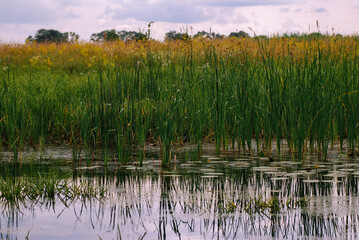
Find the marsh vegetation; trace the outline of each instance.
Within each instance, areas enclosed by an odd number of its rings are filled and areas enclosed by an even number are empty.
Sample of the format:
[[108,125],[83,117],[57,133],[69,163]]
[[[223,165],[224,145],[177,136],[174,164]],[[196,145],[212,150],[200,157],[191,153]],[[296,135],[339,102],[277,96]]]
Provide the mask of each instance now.
[[105,154],[105,160],[113,159],[124,165],[130,161],[133,153],[141,149],[143,154],[135,160],[141,164],[147,145],[156,144],[161,146],[161,157],[163,166],[167,166],[172,158],[171,151],[173,147],[185,144],[197,144],[200,153],[202,143],[214,143],[218,152],[231,146],[242,152],[253,151],[252,139],[256,140],[257,149],[270,156],[274,139],[277,154],[283,153],[283,143],[287,146],[284,151],[289,151],[301,158],[304,153],[310,151],[320,152],[325,159],[329,148],[337,143],[352,156],[358,150],[359,88],[358,37],[328,37],[299,38],[275,37],[270,39],[254,38],[235,38],[215,39],[199,38],[182,41],[159,42],[151,40],[126,42],[47,44],[0,44],[0,100],[0,132],[2,149],[13,149],[15,159],[21,157],[20,153],[26,145],[41,148],[51,144],[69,144],[77,153],[81,148],[102,146],[104,153],[116,148],[116,155]]
[[[354,36],[313,36],[308,37],[238,38],[216,38],[200,37],[160,42],[149,39],[134,41],[52,43],[0,44],[0,204],[3,212],[0,218],[0,239],[67,237],[73,239],[97,237],[101,239],[169,239],[190,236],[201,238],[289,237],[356,238],[359,214],[356,204],[358,192],[359,88],[359,59],[358,38]],[[52,226],[61,226],[62,231],[57,231]]]

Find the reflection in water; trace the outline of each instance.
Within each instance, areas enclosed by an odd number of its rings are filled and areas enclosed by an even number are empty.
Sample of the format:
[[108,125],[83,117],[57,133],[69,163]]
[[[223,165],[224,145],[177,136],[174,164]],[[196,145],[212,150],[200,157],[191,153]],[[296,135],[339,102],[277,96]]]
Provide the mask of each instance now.
[[[0,219],[0,239],[56,239],[60,238],[65,239],[241,239],[246,237],[262,239],[269,238],[301,238],[310,237],[338,239],[354,239],[358,237],[359,219],[358,176],[359,165],[348,161],[320,163],[312,164],[280,161],[271,163],[249,158],[237,160],[231,159],[214,159],[204,165],[196,162],[180,164],[177,169],[170,172],[160,172],[148,162],[145,169],[115,169],[105,174],[98,169],[78,171],[70,178],[77,184],[86,184],[95,188],[104,187],[108,190],[105,200],[85,198],[70,202],[64,202],[57,197],[53,203],[46,202],[28,203],[16,209],[2,202],[2,213]],[[247,212],[249,201],[262,201],[268,203],[275,196],[279,201],[280,213],[270,214],[269,210]],[[304,197],[308,199],[308,206],[290,205]]]

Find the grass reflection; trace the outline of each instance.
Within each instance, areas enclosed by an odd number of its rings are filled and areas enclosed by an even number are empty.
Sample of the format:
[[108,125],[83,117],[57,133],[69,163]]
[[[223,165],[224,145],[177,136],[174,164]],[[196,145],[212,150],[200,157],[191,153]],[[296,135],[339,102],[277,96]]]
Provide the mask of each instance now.
[[[1,204],[2,210],[6,209],[1,216],[1,229],[18,236],[21,228],[26,228],[23,232],[27,233],[30,228],[29,238],[36,237],[37,221],[47,214],[53,214],[59,223],[62,221],[73,226],[68,233],[74,240],[77,231],[87,237],[97,236],[102,239],[173,239],[190,237],[201,239],[241,239],[247,237],[290,238],[332,238],[345,239],[356,238],[359,225],[358,190],[358,175],[359,165],[351,160],[321,162],[289,162],[278,160],[264,163],[259,159],[249,157],[237,159],[233,158],[214,158],[209,156],[201,161],[180,162],[176,168],[167,172],[148,166],[152,161],[143,161],[143,167],[127,167],[107,168],[101,172],[101,168],[87,168],[79,169],[70,177],[59,177],[53,174],[41,175],[35,178],[20,174],[15,178],[4,178],[0,179]],[[30,223],[19,224],[27,216],[32,216]],[[17,239],[1,235],[0,239]],[[13,203],[12,208],[6,207],[8,203]]]

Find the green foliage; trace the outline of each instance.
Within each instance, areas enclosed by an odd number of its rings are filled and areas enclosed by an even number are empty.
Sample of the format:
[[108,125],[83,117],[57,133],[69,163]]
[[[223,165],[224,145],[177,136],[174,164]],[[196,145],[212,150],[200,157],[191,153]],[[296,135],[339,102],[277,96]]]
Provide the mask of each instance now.
[[79,35],[73,32],[69,32],[61,33],[60,31],[52,29],[46,30],[48,29],[42,29],[38,30],[34,37],[30,36],[26,39],[27,42],[46,43],[51,42],[60,43],[71,42],[75,42],[79,39]]
[[92,34],[90,40],[96,42],[110,42],[120,40],[126,41],[130,40],[141,41],[148,40],[149,38],[149,32],[147,33],[138,32],[134,31],[124,31],[126,30],[117,31],[114,29],[110,29],[112,30],[105,30],[99,33],[96,33]]
[[237,206],[233,201],[227,200],[229,201],[225,202],[225,204],[221,205],[223,204],[221,204],[217,207],[225,212],[229,213],[233,213],[237,210]]
[[209,33],[205,31],[200,31],[198,32],[192,37],[196,38],[200,37],[204,38],[215,39],[220,39],[224,38],[224,35],[219,34],[217,33],[211,32]]
[[[69,144],[74,150],[74,155],[80,161],[80,148],[102,146],[107,160],[115,159],[122,165],[132,160],[132,153],[141,149],[140,165],[144,157],[146,143],[156,143],[160,147],[163,166],[168,166],[173,158],[171,151],[174,145],[195,144],[200,155],[203,142],[215,143],[217,152],[228,149],[230,144],[239,150],[253,151],[252,140],[256,142],[258,152],[270,152],[274,139],[280,154],[284,141],[288,150],[300,157],[309,149],[322,153],[325,158],[330,145],[337,140],[342,148],[345,143],[350,154],[358,147],[359,91],[357,38],[341,38],[327,37],[323,39],[296,40],[292,38],[252,39],[228,39],[205,41],[201,39],[160,43],[154,41],[126,44],[122,42],[97,44],[69,45],[34,46],[36,53],[16,68],[6,66],[0,69],[0,134],[2,147],[12,150],[16,159],[26,143],[36,147],[43,147],[48,144]],[[52,69],[39,64],[38,50],[45,49],[42,58],[47,61],[49,56],[56,60],[65,49],[70,47],[72,56],[85,55],[81,60],[90,65],[71,73],[61,69],[61,64]],[[26,64],[27,70],[20,67]],[[53,55],[46,55],[51,50]],[[115,149],[116,154],[109,153]]]
[[169,41],[170,40],[185,40],[190,38],[189,34],[186,31],[185,33],[174,31],[170,31],[165,34],[165,40]]
[[16,208],[20,208],[23,206],[27,206],[28,202],[44,204],[53,203],[57,199],[61,200],[66,206],[77,199],[84,201],[94,198],[97,199],[104,199],[106,191],[105,189],[83,184],[78,184],[65,180],[61,179],[55,175],[40,176],[40,174],[38,180],[20,178],[11,180],[4,179],[0,179],[0,201],[4,203],[9,209]]
[[249,34],[243,31],[240,31],[236,32],[231,32],[228,37],[231,38],[231,37],[244,38],[248,38],[249,36]]
[[110,29],[112,30],[105,30],[99,33],[96,33],[92,34],[90,40],[93,41],[97,42],[108,41],[115,41],[119,39],[120,37],[118,33],[117,33],[115,29]]
[[[310,40],[308,39],[314,40],[323,39],[328,36],[327,34],[323,34],[319,32],[314,32],[312,33],[308,33],[310,34],[304,33],[286,33],[281,37],[286,38],[303,39],[305,39]],[[339,35],[338,33],[337,37],[341,37],[340,33]]]
[[300,200],[295,200],[291,199],[291,198],[284,202],[284,201],[275,196],[271,197],[270,199],[266,201],[261,194],[258,198],[253,198],[246,202],[244,206],[244,209],[247,213],[252,214],[265,214],[265,216],[268,211],[271,214],[277,214],[281,212],[286,209],[288,210],[307,207],[310,200],[310,199],[304,197],[299,199]]
[[[166,41],[173,40],[186,40],[191,39],[191,37],[188,32],[188,30],[187,30],[183,32],[172,31],[174,30],[167,32],[165,35],[165,39]],[[225,35],[220,34],[212,32],[200,31],[199,31],[192,37],[194,38],[198,38],[217,39],[222,39],[226,37]],[[229,36],[228,35],[229,38],[233,37],[242,38],[248,38],[249,36],[249,34],[243,31],[238,31],[240,32],[231,32]]]

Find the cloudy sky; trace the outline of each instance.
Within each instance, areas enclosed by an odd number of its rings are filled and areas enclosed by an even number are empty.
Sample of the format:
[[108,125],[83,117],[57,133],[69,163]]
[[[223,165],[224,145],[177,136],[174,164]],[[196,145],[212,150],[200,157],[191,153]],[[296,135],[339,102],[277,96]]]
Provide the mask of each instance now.
[[234,31],[243,30],[250,33],[249,27],[253,29],[257,35],[265,35],[280,34],[288,32],[310,32],[317,31],[316,21],[319,21],[319,31],[323,33],[332,32],[343,34],[359,34],[359,0],[222,0],[1,0],[0,17],[0,41],[23,42],[30,35],[34,35],[39,28],[54,29],[64,32],[71,31],[78,33],[83,40],[89,40],[91,34],[107,29],[126,30],[133,30],[146,29],[149,22],[154,21],[151,34],[154,38],[162,40],[166,32],[171,30],[182,31],[186,30],[193,34],[203,30],[224,34],[228,34]]

